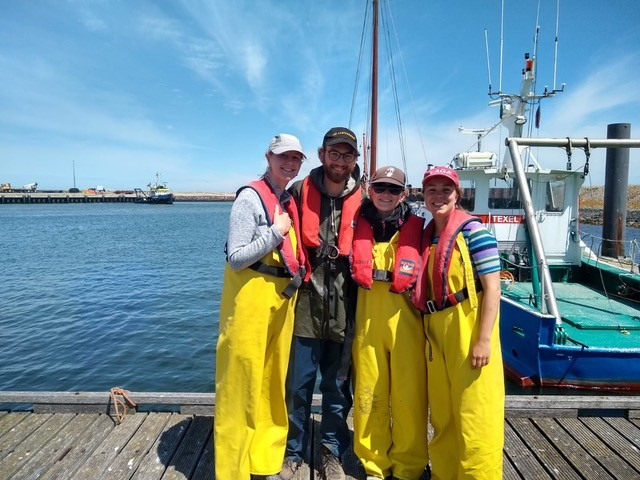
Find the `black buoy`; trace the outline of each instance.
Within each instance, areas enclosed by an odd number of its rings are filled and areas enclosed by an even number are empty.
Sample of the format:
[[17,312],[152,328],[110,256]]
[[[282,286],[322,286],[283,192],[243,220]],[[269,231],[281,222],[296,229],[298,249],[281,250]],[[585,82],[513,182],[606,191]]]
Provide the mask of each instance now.
[[[626,235],[627,203],[628,193],[629,157],[629,148],[607,148],[606,155],[605,180],[603,214],[603,228],[602,233],[603,241],[601,254],[606,256],[617,258],[625,256],[624,240]],[[631,124],[627,123],[617,123],[607,125],[607,139],[630,139]]]

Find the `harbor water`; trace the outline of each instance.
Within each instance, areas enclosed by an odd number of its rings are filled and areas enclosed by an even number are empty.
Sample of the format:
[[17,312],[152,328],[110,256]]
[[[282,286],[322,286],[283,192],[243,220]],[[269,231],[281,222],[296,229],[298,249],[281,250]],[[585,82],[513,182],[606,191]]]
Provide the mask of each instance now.
[[[224,251],[231,203],[203,202],[153,206],[124,203],[8,205],[0,206],[0,245],[2,272],[0,283],[0,390],[71,391],[106,391],[115,385],[134,391],[165,391],[210,392],[214,390],[215,349],[224,262]],[[583,233],[599,238],[601,227],[583,226]],[[627,228],[627,238],[640,238],[640,230]]]

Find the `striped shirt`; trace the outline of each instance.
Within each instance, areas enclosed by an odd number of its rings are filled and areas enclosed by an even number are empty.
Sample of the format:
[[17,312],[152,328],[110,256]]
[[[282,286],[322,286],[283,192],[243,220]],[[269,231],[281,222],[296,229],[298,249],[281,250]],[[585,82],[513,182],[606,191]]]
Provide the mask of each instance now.
[[[501,270],[500,260],[498,250],[496,238],[489,232],[481,222],[471,221],[465,225],[462,231],[465,240],[468,246],[473,265],[474,276],[483,275]],[[437,244],[438,238],[434,237],[431,244]]]

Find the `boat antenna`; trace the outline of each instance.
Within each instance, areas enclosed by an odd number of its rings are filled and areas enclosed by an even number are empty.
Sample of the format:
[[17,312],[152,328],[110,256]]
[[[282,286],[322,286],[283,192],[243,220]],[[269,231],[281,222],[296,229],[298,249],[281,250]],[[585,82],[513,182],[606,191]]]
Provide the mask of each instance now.
[[556,22],[555,29],[554,52],[554,59],[553,82],[553,91],[556,91],[556,78],[557,70],[558,48],[559,22],[559,18],[560,0],[557,0],[556,4]]
[[488,40],[487,29],[486,27],[484,28],[485,44],[486,55],[487,67],[488,80],[489,90],[489,95],[491,95],[492,91],[492,87],[491,70],[490,66],[489,49]]
[[504,34],[504,0],[502,0],[501,5],[501,16],[500,39],[500,49],[499,72],[499,92],[502,92],[502,87],[503,65],[503,56]]

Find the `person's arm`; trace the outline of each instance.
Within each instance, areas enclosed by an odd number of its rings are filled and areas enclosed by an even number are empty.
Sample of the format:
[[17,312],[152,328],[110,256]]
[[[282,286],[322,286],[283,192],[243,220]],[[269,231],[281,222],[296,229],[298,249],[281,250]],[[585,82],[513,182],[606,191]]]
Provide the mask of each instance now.
[[284,237],[280,232],[277,221],[269,227],[261,201],[258,195],[253,189],[245,188],[239,194],[233,204],[230,215],[227,245],[227,261],[232,269],[237,270],[245,268],[259,260],[281,243]]
[[499,310],[501,293],[500,280],[500,271],[496,271],[479,276],[483,291],[483,298],[481,307],[479,313],[479,322],[478,335],[472,344],[471,351],[471,367],[475,369],[481,368],[489,363],[491,355],[491,338],[496,322]]

